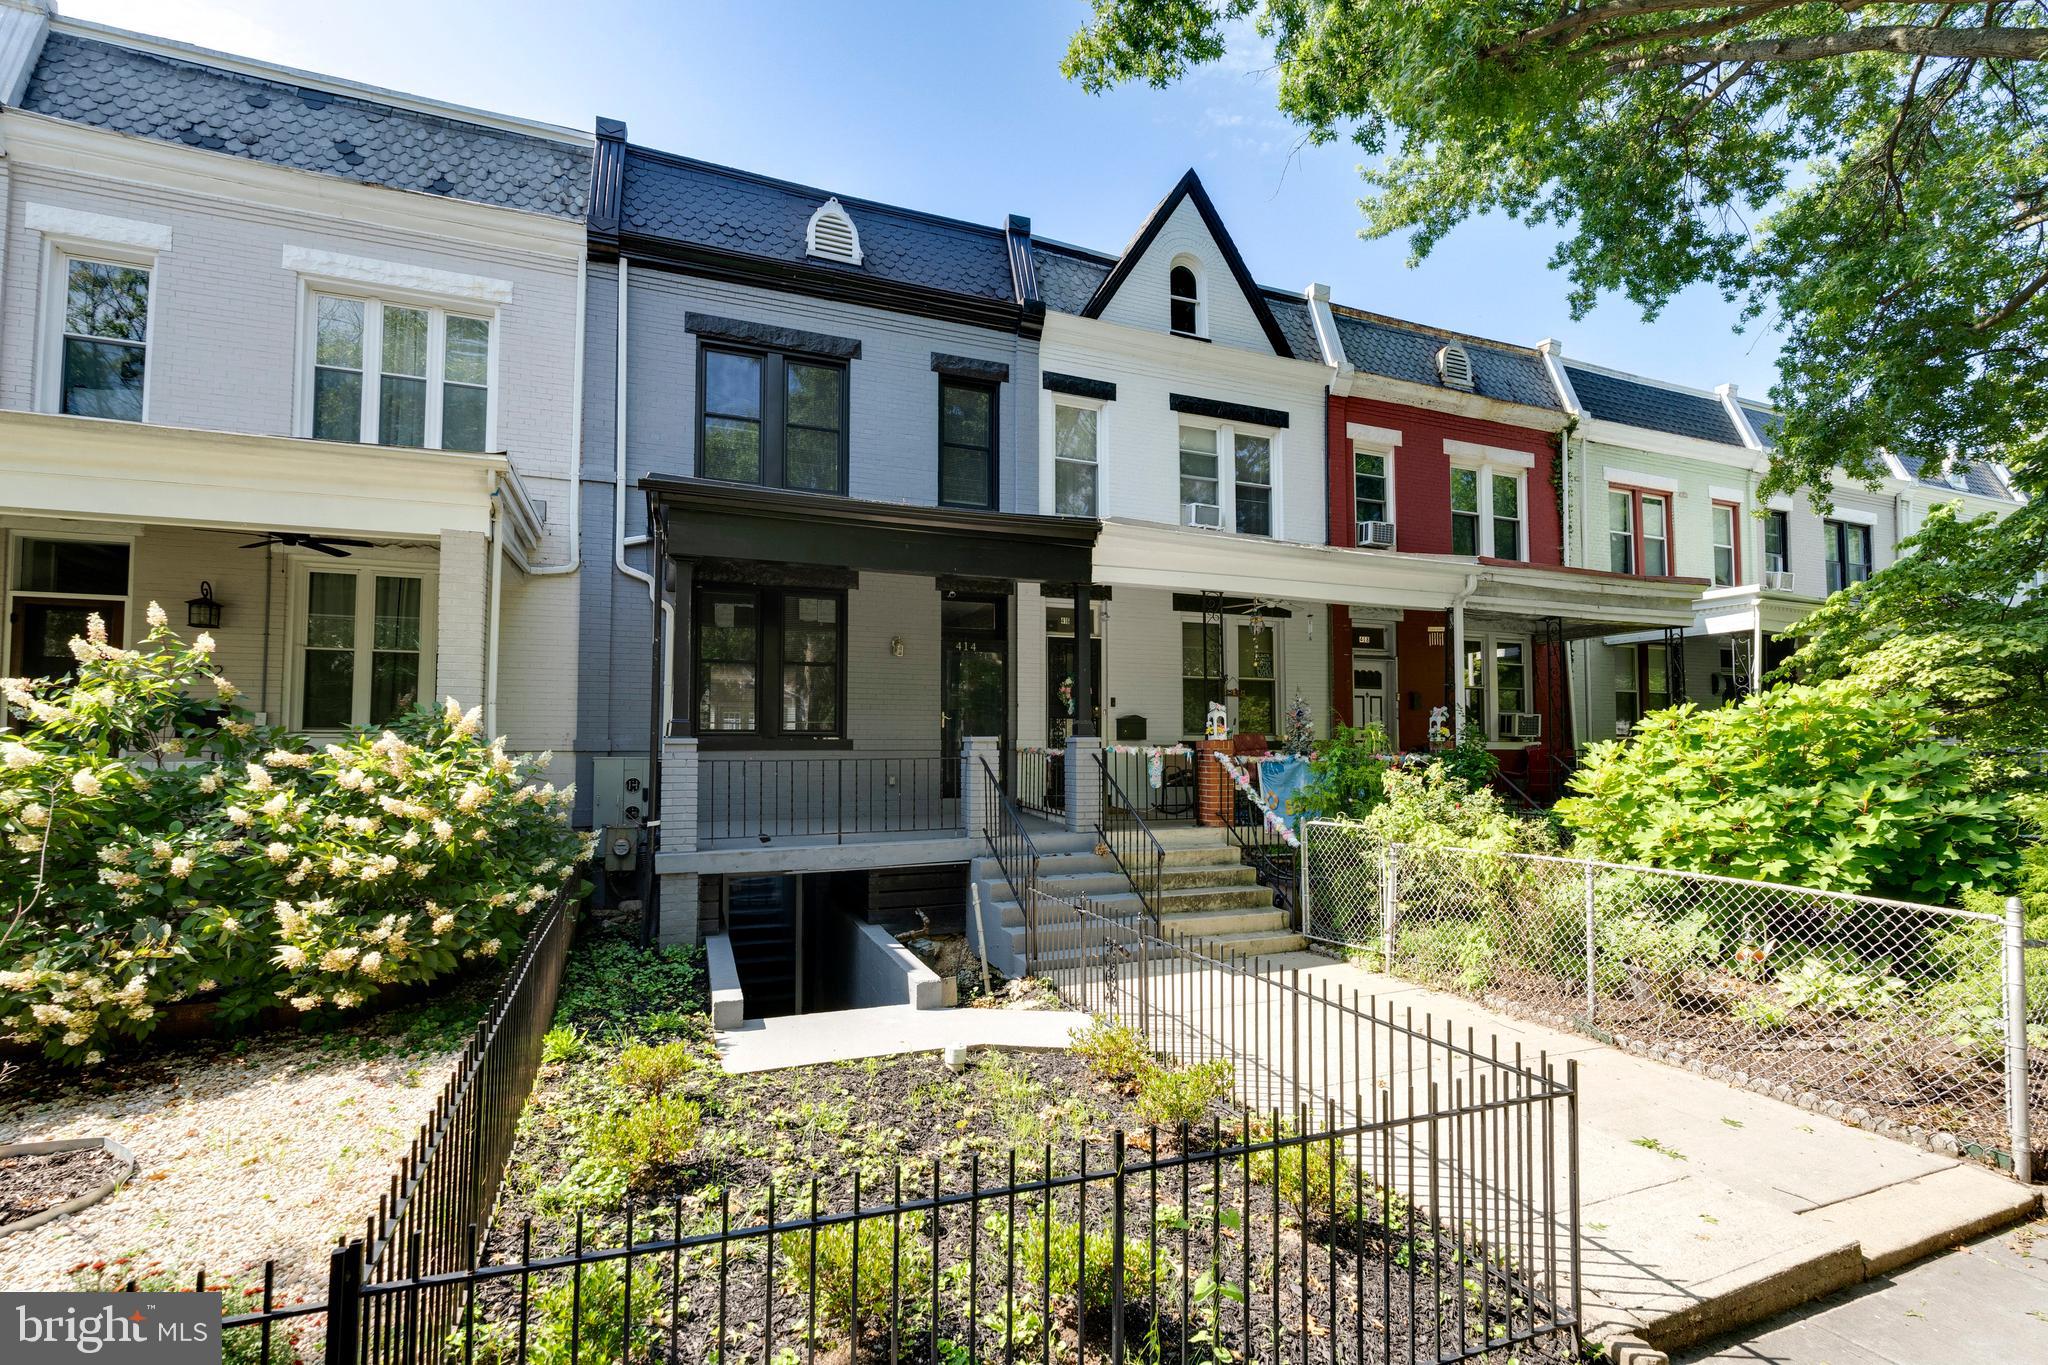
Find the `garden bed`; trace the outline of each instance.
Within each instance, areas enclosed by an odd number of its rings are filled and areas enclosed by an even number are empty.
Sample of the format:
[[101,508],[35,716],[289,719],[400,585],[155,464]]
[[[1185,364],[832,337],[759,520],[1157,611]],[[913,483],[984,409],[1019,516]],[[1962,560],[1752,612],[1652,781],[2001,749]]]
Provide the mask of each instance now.
[[[486,1280],[477,1299],[483,1355],[526,1336],[535,1352],[566,1355],[573,1320],[581,1354],[596,1360],[883,1359],[1003,1359],[1005,1349],[1068,1360],[1108,1358],[1112,1327],[1113,1133],[1129,1135],[1122,1215],[1126,1345],[1133,1354],[1223,1359],[1274,1355],[1277,1332],[1290,1359],[1425,1355],[1527,1331],[1533,1314],[1497,1274],[1475,1268],[1351,1164],[1352,1144],[1272,1147],[1270,1126],[1250,1119],[1251,1152],[1238,1147],[1248,1124],[1209,1077],[1180,1071],[1182,1115],[1195,1117],[1187,1144],[1148,1123],[1135,1085],[1072,1053],[978,1054],[959,1072],[927,1054],[729,1077],[719,1067],[702,1019],[646,1001],[625,1010],[571,984],[521,1131],[485,1260],[501,1264],[680,1237],[705,1239],[693,1248]],[[1568,1340],[1517,1346],[1522,1361],[1569,1357]],[[806,1219],[855,1208],[865,1219],[813,1228]]]

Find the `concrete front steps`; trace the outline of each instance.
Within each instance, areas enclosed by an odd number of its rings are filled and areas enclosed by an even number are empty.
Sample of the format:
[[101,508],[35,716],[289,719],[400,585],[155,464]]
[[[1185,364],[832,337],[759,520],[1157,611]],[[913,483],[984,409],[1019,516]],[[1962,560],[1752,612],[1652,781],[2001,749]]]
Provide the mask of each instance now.
[[[1254,869],[1242,863],[1226,832],[1213,828],[1176,827],[1155,831],[1165,852],[1159,909],[1160,927],[1172,934],[1201,940],[1204,951],[1220,956],[1261,956],[1300,951],[1306,942],[1292,929],[1287,913],[1274,906],[1272,892],[1258,883]],[[1100,852],[1093,834],[1034,834],[1040,854],[1039,887],[1049,895],[1068,900],[1085,897],[1108,913],[1140,913],[1143,903],[1107,852]],[[1014,977],[1025,971],[1025,914],[995,858],[976,858],[971,869],[972,890],[980,897],[991,965]],[[972,906],[967,921],[971,940],[980,941]]]

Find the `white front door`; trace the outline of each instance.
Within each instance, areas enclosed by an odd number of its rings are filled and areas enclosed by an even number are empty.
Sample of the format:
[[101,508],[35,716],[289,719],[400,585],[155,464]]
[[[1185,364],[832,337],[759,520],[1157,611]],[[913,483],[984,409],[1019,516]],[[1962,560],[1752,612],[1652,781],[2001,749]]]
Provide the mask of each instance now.
[[1397,722],[1396,685],[1394,659],[1385,655],[1354,653],[1352,668],[1352,712],[1355,726],[1379,725],[1391,738]]

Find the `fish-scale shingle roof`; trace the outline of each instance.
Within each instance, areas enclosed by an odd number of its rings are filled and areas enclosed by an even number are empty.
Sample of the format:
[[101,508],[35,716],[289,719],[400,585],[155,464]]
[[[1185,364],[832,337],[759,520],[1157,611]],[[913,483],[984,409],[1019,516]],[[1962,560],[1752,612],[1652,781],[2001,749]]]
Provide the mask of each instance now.
[[1320,343],[1316,336],[1313,322],[1306,300],[1300,297],[1269,290],[1264,292],[1267,304],[1296,358],[1313,361],[1321,358]]
[[1043,244],[1034,243],[1033,258],[1041,298],[1049,310],[1079,315],[1112,269],[1110,261],[1057,249],[1049,249]]
[[1568,364],[1565,368],[1572,387],[1585,411],[1592,417],[1661,432],[1735,446],[1745,444],[1724,404],[1716,396],[1700,394]]
[[816,209],[833,196],[826,191],[773,180],[714,164],[628,146],[621,206],[622,233],[732,252],[983,299],[1009,301],[1015,294],[1003,231],[842,196],[840,202],[858,231],[864,261],[858,266],[821,260],[807,255],[807,226]]
[[236,72],[58,30],[50,32],[20,104],[24,110],[81,124],[355,181],[577,220],[584,212],[589,180],[589,151],[581,146]]
[[1484,397],[1558,411],[1562,405],[1536,352],[1451,334],[1350,309],[1335,309],[1333,315],[1347,361],[1356,369],[1389,378],[1441,388],[1435,355],[1449,341],[1464,345],[1471,359],[1475,392]]

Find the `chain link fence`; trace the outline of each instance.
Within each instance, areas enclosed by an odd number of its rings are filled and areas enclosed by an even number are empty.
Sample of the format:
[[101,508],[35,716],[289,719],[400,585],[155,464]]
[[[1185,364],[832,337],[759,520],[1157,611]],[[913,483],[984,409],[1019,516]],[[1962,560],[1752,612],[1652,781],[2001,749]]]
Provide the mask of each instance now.
[[1804,888],[1548,855],[1384,843],[1355,825],[1310,821],[1303,841],[1304,931],[1312,940],[1346,950],[1360,965],[1563,1027],[1928,1148],[1987,1160],[2024,1178],[2044,1168],[2035,1142],[2048,1134],[2048,945],[2027,943],[2015,901],[2006,916]]

